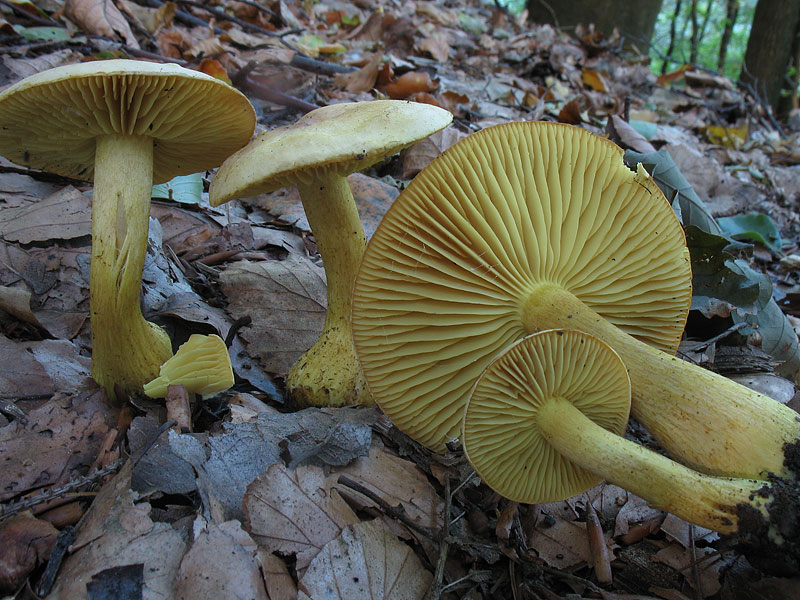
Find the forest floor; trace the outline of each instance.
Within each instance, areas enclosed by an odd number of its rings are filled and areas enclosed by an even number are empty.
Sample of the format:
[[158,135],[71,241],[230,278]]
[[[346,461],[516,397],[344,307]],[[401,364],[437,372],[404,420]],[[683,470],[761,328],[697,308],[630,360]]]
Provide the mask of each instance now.
[[[113,408],[90,376],[89,279],[91,184],[38,172],[0,160],[0,592],[16,597],[342,598],[693,599],[800,598],[800,578],[753,565],[732,540],[658,510],[620,487],[604,483],[566,501],[530,506],[509,502],[481,483],[459,450],[435,455],[412,442],[375,409],[299,409],[283,392],[283,376],[320,333],[326,312],[325,277],[296,191],[290,189],[210,207],[207,190],[213,172],[177,179],[154,195],[143,299],[144,314],[167,329],[176,345],[195,333],[216,333],[230,343],[236,386],[215,398],[193,401],[191,418],[175,431],[161,427],[172,415],[162,402],[134,396]],[[315,106],[388,97],[436,104],[454,113],[453,125],[350,181],[369,237],[402,187],[446,148],[472,132],[506,121],[547,120],[578,125],[639,153],[665,149],[710,214],[727,220],[727,233],[754,243],[743,259],[755,274],[766,274],[781,310],[768,321],[796,343],[795,315],[800,315],[800,217],[800,118],[778,124],[752,94],[722,77],[687,66],[659,78],[652,74],[646,52],[587,28],[567,32],[525,22],[485,3],[366,1],[162,3],[100,0],[47,1],[3,3],[0,19],[0,86],[63,64],[107,58],[173,61],[233,82],[256,106],[260,131],[293,122]],[[791,366],[797,345],[778,356],[754,333],[731,320],[733,302],[703,300],[690,316],[681,356],[743,379],[759,379],[771,395],[797,409],[793,382],[772,373],[773,358]],[[641,428],[631,423],[629,438],[658,448]],[[393,581],[395,594],[381,595],[386,581]]]

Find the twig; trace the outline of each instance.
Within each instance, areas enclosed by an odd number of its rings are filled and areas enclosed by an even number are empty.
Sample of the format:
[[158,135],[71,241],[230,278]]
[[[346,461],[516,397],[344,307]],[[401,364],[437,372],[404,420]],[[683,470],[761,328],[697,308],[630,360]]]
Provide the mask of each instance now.
[[707,340],[698,346],[695,346],[692,351],[697,351],[707,349],[711,345],[735,332],[748,326],[747,322],[743,321],[733,325],[721,333]]
[[53,586],[55,578],[66,555],[69,548],[76,537],[76,529],[72,526],[67,526],[60,531],[54,546],[51,550],[46,568],[39,581],[38,587],[36,591],[38,596],[43,598],[49,594]]
[[65,27],[63,24],[48,18],[43,18],[33,14],[22,8],[21,5],[15,4],[9,0],[0,0],[0,4],[1,4],[10,8],[20,16],[30,20],[41,25],[63,28]]
[[250,6],[252,6],[269,15],[273,17],[279,17],[279,15],[273,11],[267,8],[252,0],[238,0],[241,2]]
[[[449,550],[449,532],[452,504],[452,496],[450,488],[450,480],[448,475],[445,475],[445,492],[444,497],[445,501],[444,518],[445,525],[441,535],[439,553],[435,574],[428,591],[427,600],[439,600],[441,595],[444,590],[442,586],[445,566],[447,557]],[[457,582],[452,582],[448,585],[453,585]]]
[[250,72],[258,65],[255,61],[252,61],[232,77],[233,84],[242,90],[249,91],[264,100],[306,112],[319,108],[319,106],[300,99],[269,88],[255,81],[249,77]]
[[271,31],[257,25],[248,22],[227,13],[219,9],[194,0],[179,0],[180,3],[195,7],[210,13],[219,19],[229,21],[238,25],[242,28],[248,30],[272,37],[280,37],[291,34],[301,32],[297,29],[281,32],[277,32]]
[[[209,23],[200,18],[181,10],[176,10],[175,15],[176,19],[188,25],[204,27],[209,28]],[[159,0],[139,0],[145,5],[152,8],[160,8],[164,3]],[[220,35],[226,33],[225,30],[215,26],[213,30],[215,34]]]
[[331,75],[354,72],[358,70],[356,67],[336,64],[318,60],[299,54],[295,54],[291,59],[289,64],[293,67],[309,72],[322,75]]
[[430,539],[435,539],[435,532],[429,528],[419,524],[412,520],[406,515],[405,510],[401,503],[397,506],[392,506],[379,496],[361,484],[342,474],[336,482],[343,485],[361,494],[376,503],[384,514],[400,521],[412,529]]

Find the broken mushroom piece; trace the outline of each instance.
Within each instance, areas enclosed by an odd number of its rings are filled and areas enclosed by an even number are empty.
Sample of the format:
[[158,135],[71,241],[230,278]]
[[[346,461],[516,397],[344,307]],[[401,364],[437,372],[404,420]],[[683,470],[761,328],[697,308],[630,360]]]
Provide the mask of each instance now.
[[286,377],[287,391],[300,405],[329,406],[368,404],[372,403],[353,349],[349,322],[353,280],[365,248],[365,236],[346,176],[364,169],[446,127],[453,119],[449,112],[431,105],[400,101],[386,100],[332,105],[309,112],[294,124],[262,133],[249,145],[226,160],[215,176],[210,189],[210,202],[215,206],[236,198],[271,192],[284,187],[297,186],[315,240],[321,256],[327,279],[327,313],[323,331],[319,339],[292,367]]
[[800,424],[794,411],[723,377],[671,356],[679,343],[691,299],[691,268],[682,228],[661,191],[641,167],[634,173],[623,164],[621,148],[578,127],[538,121],[496,125],[464,138],[431,163],[403,191],[382,220],[367,249],[354,288],[352,325],[355,345],[370,391],[387,416],[401,429],[430,448],[441,450],[448,440],[459,437],[462,411],[472,385],[495,354],[524,335],[545,329],[576,329],[597,336],[614,348],[628,367],[632,385],[632,413],[674,458],[702,472],[759,479],[769,471],[785,477],[798,468]]
[[511,345],[491,362],[474,386],[463,415],[463,442],[465,454],[483,481],[500,494],[520,503],[543,503],[561,500],[585,491],[603,479],[635,493],[654,506],[693,523],[725,534],[736,534],[777,551],[797,550],[798,521],[782,519],[788,509],[795,515],[800,507],[797,483],[768,484],[764,481],[703,475],[622,437],[629,414],[630,386],[625,364],[607,344],[587,334],[568,330],[548,330],[528,336]]
[[144,319],[139,308],[141,279],[146,251],[152,185],[180,175],[211,169],[249,141],[255,126],[255,112],[244,95],[218,79],[174,65],[125,60],[109,60],[58,67],[24,79],[0,93],[0,154],[15,162],[65,176],[94,181],[92,212],[92,247],[90,285],[90,301],[92,341],[92,375],[113,401],[115,385],[125,392],[140,391],[143,384],[157,376],[160,365],[172,355],[170,339],[162,329]]
[[192,334],[185,343],[180,346],[177,352],[160,367],[159,376],[143,386],[144,394],[154,398],[166,397],[169,385],[183,385],[190,394],[199,394],[204,397],[210,397],[228,389],[235,383],[229,353],[224,341],[217,335]]

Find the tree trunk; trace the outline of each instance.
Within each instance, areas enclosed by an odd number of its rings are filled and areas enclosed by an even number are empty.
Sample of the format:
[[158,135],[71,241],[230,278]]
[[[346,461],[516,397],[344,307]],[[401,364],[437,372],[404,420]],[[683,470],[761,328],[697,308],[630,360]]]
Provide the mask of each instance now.
[[690,12],[691,26],[690,57],[689,62],[694,65],[697,61],[698,35],[698,31],[697,8],[698,0],[692,0]]
[[566,2],[560,2],[537,0],[527,0],[526,4],[529,12],[529,19],[534,22],[549,23],[559,27],[567,27],[571,28],[580,23],[587,25],[593,23],[598,31],[610,35],[616,26],[627,42],[638,45],[644,50],[649,44],[657,17],[663,0],[641,0],[635,3],[628,0],[577,0]]
[[786,79],[794,40],[800,15],[800,0],[758,0],[740,77],[740,81],[753,87],[756,93],[762,98],[777,112],[782,89],[788,89]]
[[676,24],[681,11],[682,0],[676,0],[675,12],[670,24],[670,32],[669,45],[664,60],[661,71],[662,76],[667,72],[670,61],[672,61],[672,57],[676,43]]
[[725,24],[720,44],[717,66],[718,71],[722,74],[724,74],[725,63],[727,55],[728,46],[731,38],[734,25],[738,16],[739,6],[739,0],[727,0],[726,5],[726,17]]

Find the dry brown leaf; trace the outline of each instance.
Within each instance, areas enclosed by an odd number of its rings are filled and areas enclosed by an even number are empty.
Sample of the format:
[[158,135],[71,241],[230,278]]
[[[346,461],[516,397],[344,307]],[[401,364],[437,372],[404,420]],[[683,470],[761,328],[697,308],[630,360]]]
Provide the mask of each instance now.
[[447,127],[420,141],[401,153],[402,163],[401,177],[405,179],[411,179],[444,151],[467,134],[454,127]]
[[57,598],[87,598],[87,587],[95,577],[110,569],[127,566],[138,566],[141,570],[143,598],[173,598],[172,589],[185,548],[185,543],[180,532],[169,523],[153,521],[150,517],[150,503],[138,501],[136,493],[130,489],[131,464],[129,460],[116,477],[103,487],[79,527],[77,537],[71,548],[71,553],[62,566],[50,597]]
[[376,53],[371,56],[366,65],[354,72],[337,74],[334,78],[334,85],[341,89],[354,94],[370,91],[375,85],[383,56],[379,53]]
[[327,307],[324,270],[302,255],[290,254],[284,261],[246,262],[234,263],[219,275],[223,291],[229,303],[227,310],[235,319],[247,316],[252,319],[251,325],[241,330],[240,335],[248,344],[248,353],[259,360],[260,364],[270,373],[285,374],[300,355],[313,345],[322,331]]
[[3,64],[15,75],[21,79],[35,74],[42,71],[64,65],[79,62],[82,58],[81,54],[71,49],[63,49],[48,54],[44,54],[33,58],[13,58],[7,54],[3,55]]
[[[10,399],[51,397],[55,392],[55,388],[44,368],[25,348],[22,344],[0,336],[0,396]],[[0,479],[5,479],[4,475],[11,475],[8,465],[4,465],[3,474],[0,474]],[[4,437],[0,429],[0,448],[4,447],[2,441]],[[13,487],[13,481],[5,482]],[[0,500],[2,500],[2,492],[0,492]],[[4,489],[0,485],[0,490]]]
[[593,90],[606,93],[609,91],[605,79],[601,73],[593,69],[590,69],[586,67],[582,67],[581,72],[583,84]]
[[276,555],[259,548],[257,554],[262,570],[265,575],[267,590],[270,600],[296,600],[298,592],[294,580],[289,572],[285,563]]
[[558,519],[552,527],[537,527],[534,532],[528,539],[528,545],[537,552],[538,556],[550,566],[559,569],[566,569],[572,566],[590,562],[591,556],[585,523],[579,523]]
[[[173,597],[197,600],[215,600],[223,598],[246,598],[254,600],[270,600],[265,585],[265,578],[261,571],[256,544],[242,528],[240,522],[232,520],[220,524],[212,523],[196,535],[191,547],[184,556],[181,562],[174,588]],[[223,555],[226,560],[219,560]]]
[[296,554],[296,571],[303,572],[324,545],[337,537],[345,526],[360,521],[326,479],[323,470],[312,466],[300,466],[290,472],[281,462],[272,465],[249,485],[243,501],[247,530],[260,546],[270,552],[277,552],[284,555]]
[[36,241],[40,242],[58,239],[69,239],[91,235],[91,198],[72,187],[68,186],[40,201],[24,207],[0,212],[0,236],[7,240],[27,244]]
[[46,561],[58,535],[58,530],[50,523],[24,514],[12,517],[0,523],[0,593],[10,593],[17,589],[35,568]]
[[425,38],[417,44],[417,51],[429,53],[433,58],[441,63],[445,63],[449,60],[450,50],[450,35],[445,31],[440,31],[433,35]]
[[299,583],[299,589],[313,599],[348,600],[359,598],[369,598],[375,600],[423,600],[432,580],[432,575],[424,569],[419,559],[409,546],[399,541],[381,521],[376,520],[354,524],[345,528],[339,537],[328,543],[312,561]]
[[157,8],[146,7],[129,0],[120,0],[120,5],[121,9],[134,18],[151,34],[156,35],[163,29],[172,26],[177,6],[174,2],[167,1]]
[[[419,467],[413,463],[393,455],[377,445],[372,445],[367,457],[360,458],[341,470],[330,475],[331,484],[337,480],[340,475],[344,475],[369,489],[392,506],[401,505],[409,519],[426,528],[436,531],[440,530],[443,523],[442,518],[444,509],[442,500]],[[349,495],[358,494],[347,488],[341,487]],[[364,505],[375,505],[369,500],[365,500]]]
[[131,30],[125,17],[111,0],[66,0],[64,7],[65,15],[82,29],[88,33],[104,36],[116,40],[120,39],[129,46],[138,49],[139,45]]
[[417,92],[430,92],[434,90],[438,87],[437,83],[433,81],[428,73],[423,71],[410,71],[398,77],[395,81],[384,86],[383,91],[392,99],[403,99]]
[[[29,490],[66,481],[71,475],[84,474],[95,459],[102,440],[109,428],[105,421],[113,422],[112,411],[104,395],[99,392],[72,400],[62,397],[51,400],[28,414],[26,420],[17,420],[0,429],[0,454],[3,458],[3,467],[0,471],[0,503]],[[7,355],[9,351],[0,337],[0,354]]]

